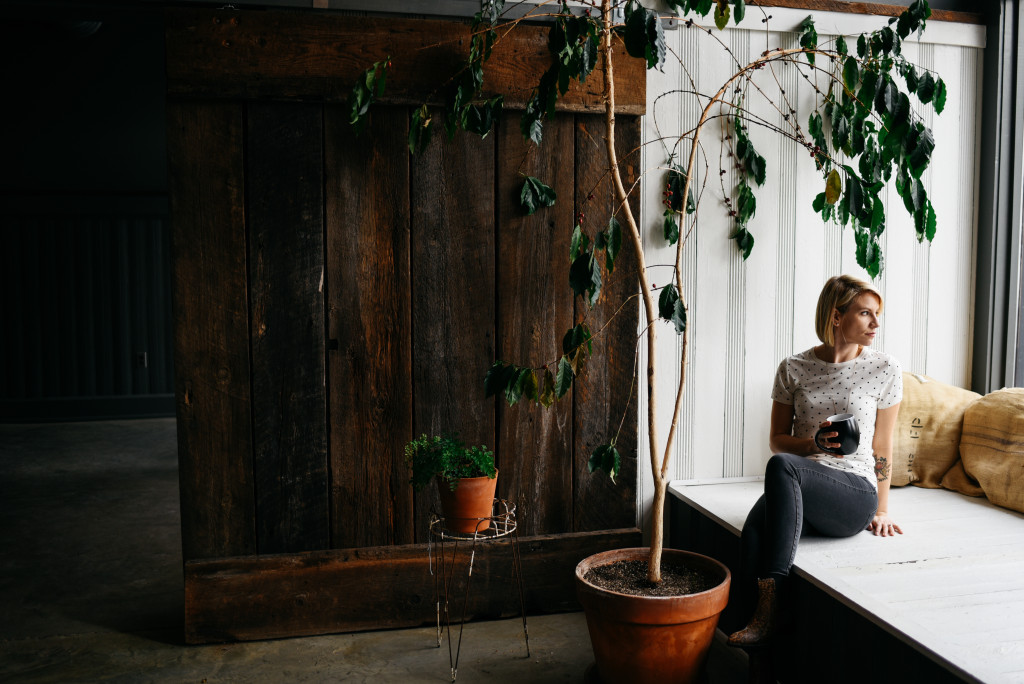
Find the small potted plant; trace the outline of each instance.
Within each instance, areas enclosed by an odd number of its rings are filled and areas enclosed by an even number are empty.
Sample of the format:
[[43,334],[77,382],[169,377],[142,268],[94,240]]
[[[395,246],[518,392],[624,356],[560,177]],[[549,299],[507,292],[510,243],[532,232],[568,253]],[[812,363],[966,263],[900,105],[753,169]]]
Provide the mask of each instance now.
[[432,480],[437,479],[442,509],[447,528],[453,532],[470,534],[489,528],[496,483],[497,472],[492,451],[483,446],[467,446],[456,436],[428,436],[424,435],[405,444],[405,457],[412,470],[410,481],[416,490],[420,490]]

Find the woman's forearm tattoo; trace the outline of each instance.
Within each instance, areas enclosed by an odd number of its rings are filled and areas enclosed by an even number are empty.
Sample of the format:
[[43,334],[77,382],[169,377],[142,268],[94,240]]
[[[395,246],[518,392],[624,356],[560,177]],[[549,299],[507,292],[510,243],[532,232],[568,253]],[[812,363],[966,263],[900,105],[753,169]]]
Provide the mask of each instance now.
[[875,466],[874,470],[875,470],[876,477],[879,482],[885,481],[889,479],[891,472],[891,465],[889,461],[886,457],[874,454]]

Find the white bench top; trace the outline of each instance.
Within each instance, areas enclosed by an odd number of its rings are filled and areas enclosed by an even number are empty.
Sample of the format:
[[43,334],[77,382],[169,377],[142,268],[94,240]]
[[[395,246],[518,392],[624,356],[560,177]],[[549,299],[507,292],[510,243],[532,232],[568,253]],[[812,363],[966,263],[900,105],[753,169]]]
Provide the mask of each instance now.
[[[905,533],[891,538],[876,537],[866,531],[847,539],[807,537],[800,542],[793,571],[886,630],[970,681],[990,683],[1024,683],[1024,515],[955,492],[909,486],[891,490],[889,512]],[[670,486],[671,493],[738,535],[750,508],[763,491],[762,478],[735,478],[719,480],[675,481]]]

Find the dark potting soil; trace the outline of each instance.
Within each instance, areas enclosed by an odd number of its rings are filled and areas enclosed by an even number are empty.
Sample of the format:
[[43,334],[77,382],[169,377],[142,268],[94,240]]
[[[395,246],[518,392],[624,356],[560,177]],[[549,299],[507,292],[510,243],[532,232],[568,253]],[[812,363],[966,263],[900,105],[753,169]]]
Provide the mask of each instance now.
[[634,561],[620,561],[591,569],[585,576],[586,580],[601,588],[629,595],[650,596],[679,596],[702,592],[717,586],[722,580],[717,575],[701,569],[662,563],[662,583],[655,585],[647,580],[647,560],[636,560]]

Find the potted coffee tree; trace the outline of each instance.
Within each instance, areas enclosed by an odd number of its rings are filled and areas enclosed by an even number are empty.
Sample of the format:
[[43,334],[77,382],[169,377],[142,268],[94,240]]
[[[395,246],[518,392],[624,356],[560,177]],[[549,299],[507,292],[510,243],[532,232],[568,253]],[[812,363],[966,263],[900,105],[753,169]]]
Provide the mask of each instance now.
[[[578,586],[588,617],[600,678],[606,681],[691,681],[697,674],[728,593],[729,571],[712,559],[664,549],[664,510],[672,444],[678,432],[686,378],[688,330],[682,251],[700,205],[691,183],[701,169],[700,137],[708,122],[726,120],[729,166],[739,181],[722,198],[735,228],[730,236],[745,259],[755,245],[750,226],[756,212],[755,188],[765,183],[771,165],[754,147],[747,129],[761,125],[806,150],[823,183],[812,204],[816,214],[854,229],[858,262],[873,278],[882,270],[881,236],[885,228],[884,191],[891,180],[912,218],[918,240],[933,239],[937,216],[920,177],[930,162],[935,141],[910,98],[941,113],[947,96],[942,78],[911,63],[902,55],[902,40],[922,29],[931,13],[926,0],[916,0],[901,14],[869,33],[820,44],[812,18],[803,21],[798,48],[767,50],[744,64],[719,41],[734,71],[717,89],[694,99],[700,112],[695,126],[676,140],[663,171],[665,187],[664,237],[676,249],[671,278],[658,287],[651,281],[640,225],[627,199],[637,187],[626,188],[616,153],[613,42],[622,40],[629,54],[656,69],[668,57],[660,16],[635,0],[599,0],[579,13],[564,3],[545,3],[525,18],[544,15],[551,23],[548,45],[553,63],[533,90],[520,122],[523,136],[541,145],[544,120],[572,81],[586,79],[595,69],[602,72],[606,122],[607,165],[618,210],[607,226],[587,226],[581,217],[573,227],[568,280],[573,292],[591,307],[601,298],[603,275],[612,271],[620,247],[632,249],[636,258],[640,301],[646,322],[639,334],[646,345],[647,439],[654,489],[649,548],[621,550],[586,558],[577,569]],[[468,62],[453,76],[443,123],[450,135],[460,129],[486,136],[501,105],[501,98],[481,98],[485,64],[494,43],[519,20],[501,23],[503,0],[483,0],[474,22]],[[593,345],[595,335],[583,321],[566,332],[558,362],[545,365],[498,360],[484,380],[486,395],[504,396],[510,405],[526,400],[547,406],[568,394]],[[670,424],[658,424],[655,387],[666,374],[657,369],[656,336],[665,330],[682,338],[679,379]],[[714,33],[699,23],[711,14],[718,30],[746,16],[745,0],[665,0],[685,29]],[[776,65],[797,68],[816,93],[814,110],[803,125],[777,80],[755,78]],[[647,596],[629,596],[623,591],[602,589],[588,573],[610,565],[634,563],[643,558]],[[368,70],[350,100],[353,124],[358,125],[383,86],[389,62],[381,61]],[[687,596],[661,596],[667,567],[677,565],[702,571]],[[588,467],[617,476],[621,460],[612,425],[607,442],[594,449]],[[542,179],[527,178],[522,190],[523,206],[530,212],[555,203],[554,194]],[[747,86],[754,86],[782,115],[785,123],[778,126],[751,112],[741,97]],[[410,150],[419,150],[438,125],[425,105],[413,113],[409,136]],[[671,650],[671,644],[686,644],[682,652]]]

